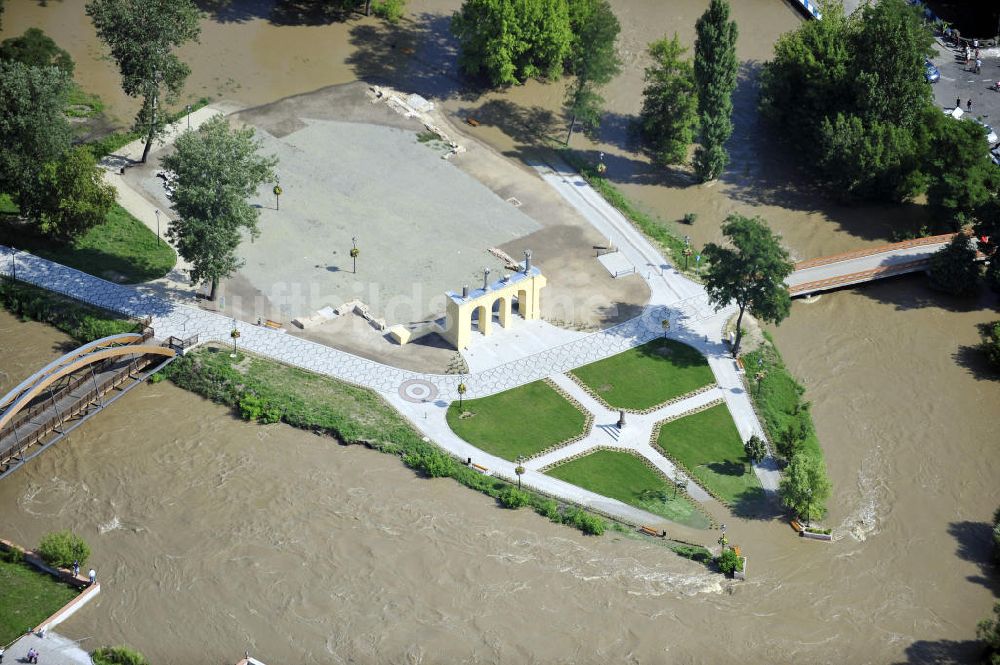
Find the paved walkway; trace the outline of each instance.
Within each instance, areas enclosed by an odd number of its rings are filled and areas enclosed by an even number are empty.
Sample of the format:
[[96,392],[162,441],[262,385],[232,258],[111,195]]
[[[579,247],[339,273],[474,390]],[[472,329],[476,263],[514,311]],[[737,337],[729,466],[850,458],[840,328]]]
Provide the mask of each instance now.
[[[3,657],[5,663],[28,663],[26,655],[30,648],[34,648],[39,654],[38,662],[42,665],[93,665],[88,652],[78,646],[83,640],[74,641],[52,631],[47,631],[45,638],[40,638],[34,633],[23,636],[8,648]],[[87,644],[91,648],[96,648],[100,645]]]
[[[149,316],[159,338],[199,336],[200,342],[231,343],[230,332],[235,326],[240,332],[239,346],[281,362],[376,390],[413,422],[429,439],[461,458],[469,457],[500,474],[514,478],[514,464],[484,453],[455,436],[444,419],[448,404],[457,397],[458,376],[426,374],[391,367],[310,341],[237,320],[166,297],[159,286],[121,286],[23,252],[0,246],[0,273],[8,275],[15,262],[17,278],[107,309],[138,318]],[[651,300],[639,317],[608,329],[578,337],[533,354],[491,366],[464,376],[468,398],[487,396],[544,378],[557,376],[575,368],[614,355],[661,335],[663,318],[671,319],[670,337],[695,347],[707,357],[722,395],[744,440],[752,434],[764,435],[737,370],[722,340],[722,326],[732,307],[714,311],[702,286],[681,275],[623,216],[564,163],[534,164],[539,174],[618,247],[650,285]],[[538,490],[634,521],[658,525],[663,519],[576,487],[530,469],[522,481]],[[765,490],[776,491],[778,475],[772,460],[753,467]],[[645,450],[638,441],[633,444],[668,475],[677,471],[647,445]]]

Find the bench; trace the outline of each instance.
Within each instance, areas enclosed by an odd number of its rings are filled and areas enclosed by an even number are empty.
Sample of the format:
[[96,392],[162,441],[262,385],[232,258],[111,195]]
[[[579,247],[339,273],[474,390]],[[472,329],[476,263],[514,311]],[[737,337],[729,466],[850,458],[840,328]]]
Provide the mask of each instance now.
[[282,325],[278,322],[268,319],[263,322],[263,326],[272,329],[276,330],[282,328]]
[[796,519],[790,520],[790,524],[794,530],[800,533],[804,531],[804,528]]
[[480,126],[480,122],[478,121],[472,117],[467,117],[465,121],[469,125],[473,127],[476,127]]
[[644,525],[640,527],[639,531],[644,534],[654,537],[665,538],[666,536],[666,530],[660,531],[648,526]]
[[470,464],[470,466],[473,470],[478,472],[484,475],[490,475],[490,472],[488,468],[478,464],[474,463]]

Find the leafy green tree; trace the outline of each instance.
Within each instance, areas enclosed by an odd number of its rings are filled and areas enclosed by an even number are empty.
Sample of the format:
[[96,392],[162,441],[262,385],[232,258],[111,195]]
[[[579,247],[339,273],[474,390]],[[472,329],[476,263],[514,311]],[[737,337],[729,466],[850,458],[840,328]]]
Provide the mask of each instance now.
[[71,129],[63,113],[71,81],[64,71],[54,67],[41,68],[28,66],[20,62],[0,62],[0,166],[0,190],[8,193],[20,204],[22,196],[36,187],[39,173],[43,165],[59,159],[70,147]]
[[681,45],[676,34],[670,39],[664,38],[649,45],[648,52],[654,63],[645,70],[645,87],[643,91],[643,104],[638,124],[644,148],[654,161],[663,166],[683,163],[687,157],[688,146],[693,142],[698,124],[698,101],[693,68],[689,60],[682,59],[686,50]]
[[831,488],[822,459],[800,452],[794,456],[783,474],[779,488],[779,495],[784,505],[792,510],[796,515],[809,521],[822,517],[826,511],[826,502],[830,496]]
[[1000,177],[986,150],[985,127],[970,120],[957,121],[942,114],[934,114],[936,139],[930,156],[929,185],[927,192],[928,203],[937,209],[941,217],[950,220],[956,229],[975,218],[981,208],[995,197],[1000,184]]
[[784,458],[790,460],[801,450],[806,439],[809,431],[804,418],[797,418],[790,423],[778,434],[777,438],[776,447],[779,454]]
[[57,67],[65,72],[69,76],[73,76],[74,63],[69,53],[62,49],[39,28],[31,27],[23,35],[7,39],[0,43],[0,60],[19,62],[29,66],[40,67]]
[[744,444],[745,453],[750,461],[755,463],[765,458],[767,454],[766,446],[763,440],[754,433]]
[[36,550],[39,556],[48,564],[54,566],[68,568],[76,562],[81,566],[85,565],[91,553],[89,546],[81,537],[69,531],[61,531],[47,534],[41,541]]
[[91,18],[98,35],[109,48],[112,58],[118,65],[125,94],[131,97],[141,97],[143,101],[135,121],[135,130],[145,133],[146,141],[141,161],[145,163],[153,141],[162,134],[166,125],[166,114],[160,112],[160,105],[176,100],[190,71],[189,67],[178,59],[173,50],[197,38],[200,32],[198,9],[191,0],[89,0],[85,10]]
[[980,275],[980,268],[976,260],[976,251],[969,237],[962,233],[957,233],[950,243],[939,250],[932,256],[929,274],[931,285],[937,289],[953,295],[967,295],[973,293],[977,288]]
[[451,29],[460,44],[459,66],[469,76],[485,76],[494,87],[521,83],[530,78],[558,78],[563,69],[565,57],[570,53],[572,36],[566,0],[465,0],[461,8],[452,16]]
[[990,665],[1000,665],[1000,602],[996,602],[993,609],[994,617],[981,620],[977,626],[977,637],[985,643],[986,650],[984,662]]
[[84,147],[76,147],[57,160],[45,164],[39,173],[37,186],[22,197],[21,209],[25,214],[38,222],[39,229],[46,235],[61,241],[68,241],[81,235],[91,228],[104,222],[116,199],[115,189],[104,182],[102,170],[89,150]]
[[853,56],[847,19],[842,3],[838,0],[822,4],[823,20],[802,22],[799,28],[781,35],[774,46],[774,58],[763,65],[760,76],[760,96],[759,103],[762,115],[778,129],[778,138],[786,140],[796,148],[804,148],[818,141],[820,120],[851,109],[853,94],[848,73]]
[[698,109],[700,118],[701,138],[694,160],[695,171],[703,182],[718,178],[729,161],[725,145],[732,133],[732,94],[735,89],[738,65],[735,48],[738,31],[735,21],[730,21],[730,9],[727,0],[711,0],[709,7],[696,23],[697,38],[695,43],[694,70],[698,93]]
[[229,276],[243,264],[234,253],[241,240],[240,229],[246,229],[253,238],[259,234],[257,226],[259,210],[249,204],[248,200],[264,182],[273,181],[276,158],[259,156],[260,144],[251,128],[232,130],[223,116],[217,115],[193,131],[183,132],[175,142],[175,151],[163,159],[163,165],[177,174],[175,190],[172,199],[176,218],[171,221],[168,234],[175,242],[180,255],[192,264],[191,276],[194,283],[207,282],[211,284],[211,299],[215,299],[219,280]]
[[924,78],[924,61],[932,52],[933,36],[923,22],[920,10],[903,0],[882,0],[863,5],[853,40],[853,59],[849,74],[855,85],[855,107],[867,122],[893,123],[911,129],[920,122],[924,111],[932,102],[932,93]]
[[511,509],[518,509],[530,503],[530,495],[522,490],[512,487],[506,487],[498,494],[498,499],[503,507]]
[[96,650],[92,654],[92,658],[94,665],[149,665],[148,660],[139,652],[125,646],[117,646],[113,647],[102,647]]
[[723,233],[733,247],[724,247],[710,242],[702,252],[710,262],[705,278],[705,286],[711,301],[719,310],[734,301],[739,309],[736,325],[736,339],[732,350],[733,358],[738,355],[743,333],[741,324],[744,313],[749,310],[758,319],[778,324],[787,317],[790,309],[790,296],[784,280],[792,272],[793,266],[779,240],[760,217],[749,218],[733,213],[722,226]]
[[[979,348],[985,355],[990,364],[996,369],[1000,371],[1000,320],[991,322],[979,324],[978,328],[981,340]],[[1000,522],[1000,510],[998,510],[995,522]],[[995,526],[995,536],[1000,537],[1000,532],[996,532],[996,524]],[[1000,554],[1000,548],[996,551]],[[996,544],[1000,545],[1000,541]]]
[[604,101],[595,89],[608,83],[621,70],[621,63],[614,46],[621,27],[607,0],[574,0],[569,6],[570,27],[573,35],[566,69],[575,76],[575,82],[567,88],[566,106],[571,118],[566,144],[570,142],[578,119],[587,131],[594,131],[599,125]]
[[732,548],[724,547],[721,553],[717,559],[717,564],[721,572],[726,575],[731,575],[735,571],[742,571],[743,565],[741,558]]

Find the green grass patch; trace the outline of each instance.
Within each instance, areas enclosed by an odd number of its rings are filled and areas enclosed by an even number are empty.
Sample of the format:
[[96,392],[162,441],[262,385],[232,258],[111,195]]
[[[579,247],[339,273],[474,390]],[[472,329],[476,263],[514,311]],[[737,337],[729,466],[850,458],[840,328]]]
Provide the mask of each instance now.
[[681,236],[672,229],[670,223],[655,217],[641,210],[627,198],[608,180],[598,173],[596,165],[591,164],[569,149],[556,147],[556,152],[568,163],[579,172],[588,183],[610,204],[617,209],[643,233],[666,252],[678,270],[693,276],[703,273],[708,266],[704,256],[699,265],[693,257],[701,253],[692,246],[693,253],[688,262],[688,270],[683,270],[685,263],[684,251],[687,246]]
[[696,528],[705,529],[710,525],[709,519],[683,494],[675,494],[676,490],[669,482],[649,468],[638,458],[628,453],[611,450],[598,450],[585,456],[559,465],[545,472],[549,475],[602,495],[607,496],[681,524]]
[[612,407],[639,411],[653,407],[673,398],[683,395],[714,382],[714,377],[705,357],[694,348],[674,340],[659,338],[611,357],[573,370],[573,374]]
[[8,194],[0,193],[0,215],[9,216],[15,216],[19,214],[19,208],[12,200]]
[[77,118],[91,118],[99,116],[104,111],[105,105],[98,95],[85,92],[75,84],[69,91],[65,113],[68,117]]
[[[202,348],[179,358],[164,370],[164,374],[181,387],[232,407],[246,419],[261,422],[284,422],[296,427],[331,435],[345,443],[364,445],[372,449],[401,457],[405,464],[427,477],[451,477],[466,486],[498,499],[506,492],[509,496],[511,485],[503,480],[481,474],[460,463],[430,443],[374,392],[267,360],[238,353],[236,359],[230,359],[228,350]],[[600,535],[606,527],[605,520],[573,506],[562,505],[555,500],[524,489],[528,505],[537,513],[555,522],[570,525],[588,534]]]
[[514,462],[519,455],[530,456],[583,433],[586,426],[586,415],[544,381],[537,381],[504,392],[480,399],[465,399],[460,409],[459,402],[452,402],[447,413],[448,424],[458,436],[489,453]]
[[136,322],[107,311],[43,289],[3,278],[0,282],[0,305],[15,315],[52,325],[83,344],[110,335],[134,331],[138,328]]
[[662,424],[656,444],[664,453],[681,464],[707,489],[723,501],[731,505],[757,499],[761,491],[760,485],[745,454],[741,438],[725,404],[720,405]]
[[60,245],[41,235],[29,233],[24,223],[15,221],[0,224],[0,244],[7,244],[98,277],[121,283],[140,283],[164,277],[176,263],[177,257],[172,247],[116,203],[104,221],[70,243]]
[[802,451],[822,459],[823,455],[807,403],[803,399],[804,389],[786,367],[769,333],[765,332],[766,342],[757,350],[745,354],[742,358],[748,374],[754,374],[762,368],[766,373],[758,388],[755,381],[752,387],[751,396],[758,412],[763,419],[769,440],[774,443],[785,429],[799,421],[805,425],[806,436],[802,447]]
[[27,628],[36,626],[78,595],[78,590],[57,580],[52,576],[37,570],[25,563],[11,563],[0,559],[0,645],[8,644],[25,633]]

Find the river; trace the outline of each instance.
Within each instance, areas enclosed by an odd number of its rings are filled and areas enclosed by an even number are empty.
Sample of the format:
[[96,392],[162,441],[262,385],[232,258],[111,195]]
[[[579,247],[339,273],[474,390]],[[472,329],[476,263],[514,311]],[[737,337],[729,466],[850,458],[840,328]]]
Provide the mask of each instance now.
[[[998,502],[995,419],[1000,409],[1000,388],[973,351],[976,323],[999,318],[993,295],[959,302],[934,294],[916,275],[826,295],[811,304],[796,301],[790,318],[773,332],[790,368],[806,385],[835,490],[827,523],[836,528],[834,545],[802,541],[780,522],[730,520],[730,535],[749,553],[749,582],[734,585],[650,543],[613,535],[590,539],[526,512],[509,512],[448,480],[419,480],[395,459],[280,426],[256,427],[234,420],[226,410],[163,383],[139,388],[0,485],[0,534],[30,546],[49,530],[74,526],[91,542],[104,589],[98,600],[59,629],[89,647],[126,641],[159,662],[232,662],[247,649],[267,662],[727,662],[733,660],[824,663],[967,662],[973,658],[975,622],[988,613],[999,586],[989,560],[988,521]],[[598,143],[575,135],[574,146],[605,152],[611,178],[649,209],[673,220],[692,210],[700,215],[689,231],[696,243],[716,239],[719,220],[731,211],[763,215],[800,259],[884,241],[891,221],[926,222],[921,207],[845,207],[824,200],[791,172],[755,125],[750,82],[737,90],[733,169],[713,186],[693,186],[681,175],[659,176],[628,150],[623,121],[636,112],[644,43],[674,29],[689,43],[703,1],[620,0],[626,70],[605,92],[612,115]],[[196,62],[189,90],[215,92],[248,104],[387,71],[402,62],[414,86],[457,114],[474,112],[487,119],[476,136],[515,156],[531,141],[520,129],[560,106],[560,87],[534,84],[467,100],[453,90],[455,78],[417,74],[444,62],[451,44],[421,31],[440,30],[455,1],[423,0],[409,4],[418,26],[391,32],[368,20],[330,25],[273,25],[250,10],[206,22],[201,43],[186,51]],[[77,58],[78,80],[106,97],[121,119],[132,113],[89,30],[82,30],[78,3],[8,3],[3,36],[40,24]],[[0,392],[51,358],[66,340],[49,328],[0,314]],[[751,64],[767,58],[774,39],[801,19],[780,0],[734,2],[741,31],[740,57]],[[411,57],[400,52],[408,42],[418,47]]]

